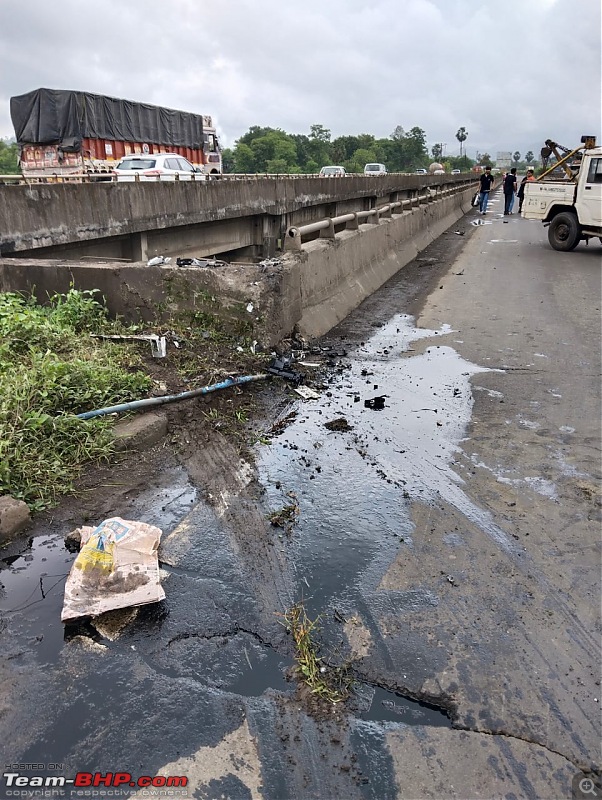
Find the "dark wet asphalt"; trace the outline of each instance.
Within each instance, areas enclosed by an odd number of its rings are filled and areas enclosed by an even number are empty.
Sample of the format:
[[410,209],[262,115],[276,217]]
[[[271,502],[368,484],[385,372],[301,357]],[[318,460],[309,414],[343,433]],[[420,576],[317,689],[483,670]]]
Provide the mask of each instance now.
[[[486,369],[460,356],[451,329],[417,330],[408,314],[403,275],[370,301],[373,317],[364,310],[351,316],[306,360],[323,364],[315,371],[320,400],[291,402],[281,416],[296,410],[298,415],[267,445],[258,445],[256,474],[233,463],[234,482],[215,479],[209,503],[175,464],[161,475],[149,475],[149,489],[115,508],[114,513],[159,525],[164,531],[160,555],[166,601],[102,627],[60,625],[63,582],[73,558],[57,535],[38,529],[29,544],[3,561],[0,573],[0,646],[3,652],[0,718],[0,755],[6,763],[60,764],[60,769],[37,769],[36,774],[128,770],[134,775],[187,775],[191,785],[185,796],[203,798],[361,798],[381,800],[398,797],[399,750],[422,760],[412,742],[422,742],[428,753],[448,730],[455,715],[453,700],[443,691],[426,692],[449,663],[449,648],[405,621],[437,610],[458,579],[446,566],[428,582],[418,578],[385,589],[384,578],[398,560],[411,562],[417,522],[411,508],[418,502],[426,509],[444,503],[477,526],[510,558],[517,557],[518,546],[466,492],[459,457],[474,405],[471,379]],[[280,614],[301,599],[312,617],[320,614],[324,657],[331,664],[352,658],[357,685],[348,708],[313,716],[301,702],[290,679],[292,647]],[[269,525],[266,515],[291,501],[288,492],[294,492],[301,513],[290,533]],[[442,539],[447,549],[462,552],[468,533],[450,525]],[[375,411],[364,403],[384,396],[384,408]],[[343,419],[348,429],[331,431],[325,424]],[[509,751],[515,771],[508,781],[521,774],[521,762]],[[485,647],[478,660],[485,670],[489,656]],[[510,626],[511,614],[500,609],[500,619]],[[127,788],[121,796],[142,796]],[[536,797],[527,785],[523,796]]]

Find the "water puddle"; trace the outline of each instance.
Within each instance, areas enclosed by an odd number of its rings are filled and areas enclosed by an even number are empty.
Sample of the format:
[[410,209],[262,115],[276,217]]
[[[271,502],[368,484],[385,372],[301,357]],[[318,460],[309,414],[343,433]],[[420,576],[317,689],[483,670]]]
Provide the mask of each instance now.
[[451,720],[445,711],[431,704],[415,701],[394,692],[378,687],[370,687],[373,692],[371,702],[368,708],[360,714],[360,718],[368,721],[401,723],[407,725],[413,725],[443,727],[451,728]]
[[[287,492],[295,491],[300,509],[298,523],[285,548],[296,572],[299,590],[309,605],[320,612],[334,599],[343,611],[354,606],[359,595],[372,595],[402,542],[411,546],[412,524],[409,514],[409,503],[417,498],[429,503],[441,498],[487,524],[486,513],[472,505],[461,490],[462,479],[451,468],[470,419],[473,402],[470,378],[488,370],[465,361],[452,347],[435,341],[452,332],[448,326],[436,331],[415,328],[409,315],[397,315],[353,350],[337,370],[319,400],[305,402],[290,425],[266,447],[258,452],[258,467],[271,509],[284,506]],[[413,355],[411,345],[424,337],[434,340],[423,352]],[[404,611],[402,592],[392,600],[399,611]],[[491,529],[492,535],[504,538],[503,532]]]
[[[11,563],[4,568],[5,561],[0,564],[0,592],[0,611],[10,627],[15,648],[20,651],[25,641],[31,647],[40,662],[53,661],[57,658],[64,642],[64,630],[60,618],[63,601],[64,584],[75,555],[68,552],[61,537],[57,536],[46,537],[40,536],[32,540],[30,547],[20,555],[9,559]],[[20,644],[15,643],[18,637]]]

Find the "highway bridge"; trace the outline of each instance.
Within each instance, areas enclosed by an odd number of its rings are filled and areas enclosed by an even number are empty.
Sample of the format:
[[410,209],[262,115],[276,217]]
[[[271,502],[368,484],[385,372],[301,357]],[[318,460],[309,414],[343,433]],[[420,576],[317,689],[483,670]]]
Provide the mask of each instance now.
[[[72,284],[83,289],[101,289],[112,312],[131,318],[154,319],[161,307],[180,308],[209,294],[220,299],[212,310],[229,318],[251,302],[258,310],[255,335],[265,342],[276,342],[295,328],[313,337],[323,334],[468,210],[476,179],[470,175],[419,175],[391,174],[377,177],[262,176],[199,182],[57,183],[0,186],[0,290],[33,290],[43,297],[49,292],[64,291]],[[224,262],[219,268],[179,269],[175,259],[190,256]],[[149,259],[172,258],[171,263],[148,266]]]

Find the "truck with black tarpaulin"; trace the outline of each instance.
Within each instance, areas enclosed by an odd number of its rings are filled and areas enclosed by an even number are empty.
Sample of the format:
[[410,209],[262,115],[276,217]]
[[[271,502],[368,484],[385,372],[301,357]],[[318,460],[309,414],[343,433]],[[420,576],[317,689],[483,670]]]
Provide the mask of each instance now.
[[211,117],[138,102],[85,92],[42,88],[10,98],[10,110],[19,150],[20,166],[24,176],[33,178],[71,175],[83,173],[108,177],[116,163],[124,156],[134,154],[178,153],[207,174],[220,174],[222,170],[221,152]]

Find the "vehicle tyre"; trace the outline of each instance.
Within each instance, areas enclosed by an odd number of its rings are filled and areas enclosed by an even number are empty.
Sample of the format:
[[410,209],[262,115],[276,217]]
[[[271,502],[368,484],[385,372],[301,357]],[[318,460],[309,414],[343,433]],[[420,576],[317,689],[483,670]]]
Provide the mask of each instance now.
[[576,247],[581,238],[581,230],[577,218],[574,213],[564,212],[556,215],[551,222],[548,229],[548,239],[550,244],[555,250],[562,251],[571,251]]

